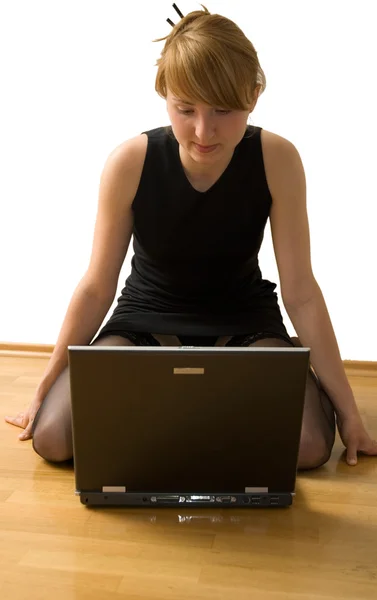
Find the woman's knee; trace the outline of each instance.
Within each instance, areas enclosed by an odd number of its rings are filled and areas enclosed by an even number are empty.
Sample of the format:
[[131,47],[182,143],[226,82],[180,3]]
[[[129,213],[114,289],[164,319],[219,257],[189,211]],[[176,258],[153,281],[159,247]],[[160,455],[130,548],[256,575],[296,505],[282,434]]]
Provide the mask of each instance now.
[[315,469],[327,463],[331,456],[332,446],[326,441],[325,437],[318,434],[314,436],[309,434],[308,432],[302,431],[299,448],[298,469],[303,470]]
[[44,459],[49,462],[63,462],[72,459],[73,455],[72,447],[66,445],[68,444],[60,445],[49,432],[43,432],[40,434],[37,429],[35,434],[33,435],[32,442],[32,446],[35,452]]
[[69,371],[67,367],[59,376],[46,396],[35,418],[32,436],[32,444],[34,451],[47,461],[54,462],[62,462],[71,459],[73,454],[71,412]]
[[49,462],[63,462],[71,459],[73,455],[72,432],[72,427],[71,422],[64,422],[52,421],[45,423],[41,420],[34,430],[32,441],[32,447],[37,454]]

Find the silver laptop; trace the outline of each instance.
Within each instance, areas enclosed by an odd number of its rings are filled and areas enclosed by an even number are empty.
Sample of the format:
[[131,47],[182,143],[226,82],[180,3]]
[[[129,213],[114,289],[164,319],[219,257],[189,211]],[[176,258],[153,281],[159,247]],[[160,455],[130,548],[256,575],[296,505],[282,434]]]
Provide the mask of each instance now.
[[306,383],[309,370],[310,348],[206,347],[68,346],[72,406],[74,461],[76,491],[84,505],[118,505],[148,507],[180,506],[243,507],[247,508],[290,506],[294,494]]

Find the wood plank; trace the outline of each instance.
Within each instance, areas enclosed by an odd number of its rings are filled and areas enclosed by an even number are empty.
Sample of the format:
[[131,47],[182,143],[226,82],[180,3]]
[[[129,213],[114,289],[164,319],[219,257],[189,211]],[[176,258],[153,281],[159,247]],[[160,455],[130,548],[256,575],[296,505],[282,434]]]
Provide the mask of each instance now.
[[[298,475],[294,506],[285,510],[205,509],[129,509],[119,508],[89,509],[81,504],[74,492],[74,474],[71,465],[51,465],[33,452],[31,441],[18,441],[19,430],[0,420],[0,598],[7,600],[98,600],[125,598],[129,600],[230,600],[341,600],[375,600],[377,585],[377,458],[360,457],[358,466],[351,468],[345,463],[343,446],[338,436],[330,461],[322,468]],[[0,406],[3,414],[15,414],[28,405],[47,363],[47,357],[0,356]],[[354,368],[354,375],[348,375],[364,420],[372,436],[377,437],[377,377]]]

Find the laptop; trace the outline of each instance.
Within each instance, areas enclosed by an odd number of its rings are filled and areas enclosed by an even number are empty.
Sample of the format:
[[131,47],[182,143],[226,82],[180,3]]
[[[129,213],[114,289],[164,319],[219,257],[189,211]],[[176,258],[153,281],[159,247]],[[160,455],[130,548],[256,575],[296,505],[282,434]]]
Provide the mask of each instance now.
[[68,355],[72,404],[73,446],[76,493],[84,505],[159,507],[277,507],[290,506],[294,495],[306,383],[309,370],[310,348],[232,347],[208,347],[68,346]]

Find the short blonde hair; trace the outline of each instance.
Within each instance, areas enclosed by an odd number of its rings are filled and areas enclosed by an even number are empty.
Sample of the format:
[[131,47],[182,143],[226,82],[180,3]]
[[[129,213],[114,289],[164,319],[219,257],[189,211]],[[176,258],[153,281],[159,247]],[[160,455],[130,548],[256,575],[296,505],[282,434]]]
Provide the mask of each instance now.
[[227,18],[218,14],[211,14],[205,6],[201,5],[204,10],[191,12],[179,21],[168,36],[154,40],[156,42],[166,40],[161,56],[157,61],[158,70],[155,83],[155,89],[160,96],[166,99],[168,88],[180,99],[192,100],[230,110],[249,110],[249,105],[253,103],[266,88],[266,78],[259,62],[256,50],[251,42],[234,22]]

